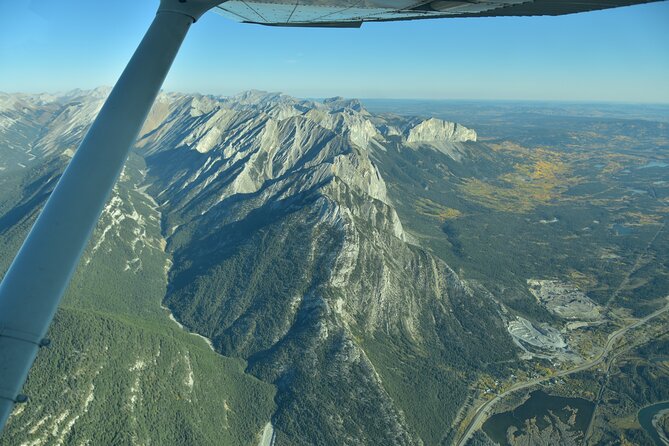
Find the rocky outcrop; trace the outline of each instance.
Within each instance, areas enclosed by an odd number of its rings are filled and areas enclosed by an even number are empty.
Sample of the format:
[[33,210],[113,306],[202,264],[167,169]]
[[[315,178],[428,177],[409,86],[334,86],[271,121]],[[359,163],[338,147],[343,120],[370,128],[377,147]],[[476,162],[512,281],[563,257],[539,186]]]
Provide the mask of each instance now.
[[441,120],[436,118],[429,118],[409,128],[405,131],[407,143],[411,144],[416,143],[445,142],[464,142],[477,140],[477,135],[475,131],[458,124]]

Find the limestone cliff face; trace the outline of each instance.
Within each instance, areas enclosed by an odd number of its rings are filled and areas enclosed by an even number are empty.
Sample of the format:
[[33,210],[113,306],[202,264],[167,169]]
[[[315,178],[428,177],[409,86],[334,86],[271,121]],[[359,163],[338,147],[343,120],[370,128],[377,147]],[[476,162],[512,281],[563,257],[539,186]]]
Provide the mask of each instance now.
[[410,144],[414,143],[433,142],[456,142],[477,141],[477,136],[476,132],[456,123],[444,121],[436,118],[430,118],[419,123],[407,129],[406,134],[406,141]]
[[470,150],[466,143],[472,142],[476,142],[477,138],[476,132],[459,124],[445,121],[433,118],[422,120],[413,120],[406,125],[402,133],[406,146],[413,149],[427,147],[440,152],[458,162],[468,159],[471,155]]

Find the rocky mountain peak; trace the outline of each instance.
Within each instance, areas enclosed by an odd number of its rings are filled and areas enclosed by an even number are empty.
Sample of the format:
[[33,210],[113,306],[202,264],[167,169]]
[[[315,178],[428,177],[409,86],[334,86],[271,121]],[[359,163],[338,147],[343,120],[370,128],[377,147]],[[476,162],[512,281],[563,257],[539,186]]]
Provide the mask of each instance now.
[[442,142],[464,142],[471,141],[475,142],[477,138],[476,132],[456,123],[445,121],[435,118],[430,118],[421,121],[407,128],[405,134],[407,143],[419,143]]
[[[198,155],[188,156],[189,164],[162,166],[171,172],[160,176],[171,180],[163,187],[180,192],[172,200],[171,206],[190,207],[197,202],[203,213],[210,212],[231,197],[241,194],[256,194],[259,200],[272,201],[278,194],[284,198],[317,189],[335,200],[339,200],[341,187],[350,189],[370,200],[375,200],[390,205],[385,183],[376,167],[371,161],[366,148],[370,141],[381,136],[366,116],[349,108],[335,111],[312,102],[297,100],[284,95],[267,95],[257,92],[242,95],[242,102],[235,98],[223,100],[212,98],[177,98],[167,117],[140,140],[139,145],[146,153],[156,157],[172,157],[184,151],[194,152]],[[390,214],[392,232],[396,237],[404,239],[403,229],[393,208]],[[356,208],[353,213],[368,212]]]
[[366,114],[368,114],[358,99],[347,99],[339,96],[335,97],[323,99],[322,104],[334,111],[342,111],[348,109],[358,112],[363,112]]

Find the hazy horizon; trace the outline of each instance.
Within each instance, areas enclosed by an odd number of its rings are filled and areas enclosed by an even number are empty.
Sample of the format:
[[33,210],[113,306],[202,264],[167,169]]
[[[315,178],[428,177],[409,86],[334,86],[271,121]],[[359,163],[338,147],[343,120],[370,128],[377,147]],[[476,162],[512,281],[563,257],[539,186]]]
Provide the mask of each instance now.
[[[339,97],[347,99],[356,99],[362,101],[399,101],[408,102],[417,101],[422,102],[483,103],[518,103],[539,105],[544,104],[591,105],[650,106],[669,107],[669,99],[665,102],[654,102],[611,100],[579,99],[522,98],[510,98],[506,99],[467,97],[445,97],[441,98],[413,97],[372,97],[350,96],[336,93],[328,96],[313,96],[292,94],[286,91],[276,90],[267,90],[252,87],[228,93],[224,93],[205,91],[188,91],[161,89],[161,93],[172,94],[195,95],[230,97],[252,91],[256,91],[271,94],[284,94],[298,99],[319,101],[330,98]],[[100,89],[111,89],[112,85],[101,85],[89,88],[77,87],[67,89],[41,89],[37,88],[33,90],[6,90],[0,89],[0,93],[10,95],[14,94],[37,95],[45,94],[52,95],[64,95],[76,91],[88,92]]]

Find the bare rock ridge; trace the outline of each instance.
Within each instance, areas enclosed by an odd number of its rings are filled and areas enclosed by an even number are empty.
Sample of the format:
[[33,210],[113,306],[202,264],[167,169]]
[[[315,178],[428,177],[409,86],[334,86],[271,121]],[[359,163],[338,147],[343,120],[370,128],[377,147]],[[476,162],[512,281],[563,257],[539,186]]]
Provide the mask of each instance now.
[[406,143],[434,142],[453,141],[461,142],[470,141],[476,141],[477,135],[475,131],[467,128],[456,123],[448,122],[435,118],[431,118],[421,122],[410,128],[406,133]]

